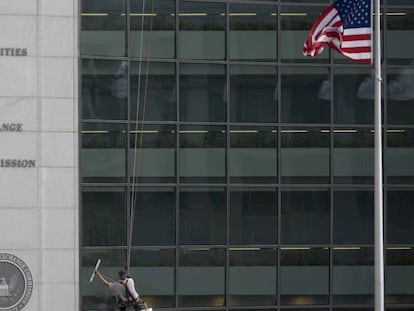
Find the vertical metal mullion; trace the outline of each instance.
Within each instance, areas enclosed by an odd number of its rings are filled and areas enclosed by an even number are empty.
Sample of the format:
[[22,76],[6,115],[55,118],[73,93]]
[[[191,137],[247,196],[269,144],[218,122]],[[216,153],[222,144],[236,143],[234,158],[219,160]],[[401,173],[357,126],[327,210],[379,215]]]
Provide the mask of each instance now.
[[176,169],[176,192],[175,221],[176,225],[175,230],[175,269],[174,276],[175,274],[174,289],[175,287],[174,296],[174,306],[176,310],[178,307],[178,303],[179,295],[178,297],[179,265],[179,258],[180,260],[179,251],[180,250],[179,243],[180,215],[179,211],[180,201],[180,166],[179,162],[180,158],[180,134],[179,114],[180,108],[179,97],[180,93],[179,86],[180,88],[179,79],[179,72],[180,68],[178,58],[179,60],[179,0],[175,0],[175,60],[176,58],[175,67],[175,85],[176,93],[175,91],[176,109],[176,150],[176,159],[175,163]]
[[228,1],[226,1],[225,8],[225,27],[226,31],[225,38],[225,57],[226,63],[225,67],[226,83],[226,109],[227,113],[226,120],[226,238],[225,261],[225,304],[226,310],[228,310],[229,304],[230,270],[230,258],[229,260],[230,252],[230,243],[229,239],[230,235],[229,233],[230,229],[230,172],[229,168],[230,162],[230,98],[230,81],[229,44],[229,33],[230,35],[229,17],[230,5]]

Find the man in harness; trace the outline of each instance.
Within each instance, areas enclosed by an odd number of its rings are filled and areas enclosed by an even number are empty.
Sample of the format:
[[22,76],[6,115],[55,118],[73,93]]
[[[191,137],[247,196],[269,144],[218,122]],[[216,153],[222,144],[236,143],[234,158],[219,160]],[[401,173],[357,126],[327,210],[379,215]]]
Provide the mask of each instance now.
[[136,291],[133,278],[129,277],[125,271],[121,270],[118,274],[119,274],[120,282],[107,281],[99,271],[95,271],[95,273],[104,285],[108,287],[112,291],[113,291],[117,299],[119,305],[120,311],[125,311],[129,306],[133,307],[135,311],[143,310],[148,308],[147,304],[144,302]]

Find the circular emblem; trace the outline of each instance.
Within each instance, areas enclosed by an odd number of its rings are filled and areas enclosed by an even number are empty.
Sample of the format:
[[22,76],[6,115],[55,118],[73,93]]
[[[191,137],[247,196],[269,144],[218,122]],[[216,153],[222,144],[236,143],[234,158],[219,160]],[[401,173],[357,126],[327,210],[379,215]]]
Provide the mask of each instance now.
[[11,254],[4,253],[0,253],[0,311],[18,311],[24,308],[30,299],[33,288],[33,281],[31,273],[27,265],[19,258]]

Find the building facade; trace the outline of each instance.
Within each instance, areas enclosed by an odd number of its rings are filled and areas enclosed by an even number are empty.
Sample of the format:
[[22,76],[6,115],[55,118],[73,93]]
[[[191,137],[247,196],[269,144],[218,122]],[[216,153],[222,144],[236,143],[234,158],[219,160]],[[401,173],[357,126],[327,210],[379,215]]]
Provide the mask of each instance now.
[[[303,44],[317,16],[331,3],[327,0],[210,0],[24,0],[0,3],[1,22],[5,30],[0,51],[0,124],[0,237],[0,310],[55,310],[117,310],[116,301],[105,287],[90,278],[97,259],[101,259],[100,272],[115,280],[119,271],[127,266],[139,292],[154,309],[158,310],[374,310],[374,87],[371,66],[352,63],[328,48],[315,59],[302,56]],[[414,4],[411,0],[383,0],[381,9],[384,197],[385,302],[387,310],[410,310],[414,308],[414,214],[412,210],[414,195],[414,68],[413,58]],[[14,271],[22,271],[21,283],[26,288],[17,299],[10,301]]]

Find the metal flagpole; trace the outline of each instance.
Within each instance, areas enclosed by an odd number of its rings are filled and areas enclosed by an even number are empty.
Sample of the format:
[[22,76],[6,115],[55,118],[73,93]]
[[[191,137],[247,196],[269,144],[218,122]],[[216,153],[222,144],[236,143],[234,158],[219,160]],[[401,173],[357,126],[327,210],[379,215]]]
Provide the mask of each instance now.
[[375,251],[374,263],[375,277],[375,311],[384,311],[384,249],[383,226],[383,191],[382,152],[382,126],[381,97],[381,81],[382,83],[381,72],[380,31],[380,0],[375,0],[375,5],[374,45],[374,59],[375,65],[374,69],[375,91],[375,100],[374,104],[375,108],[375,144],[374,151],[375,165],[374,182],[375,186],[374,195],[374,217]]

